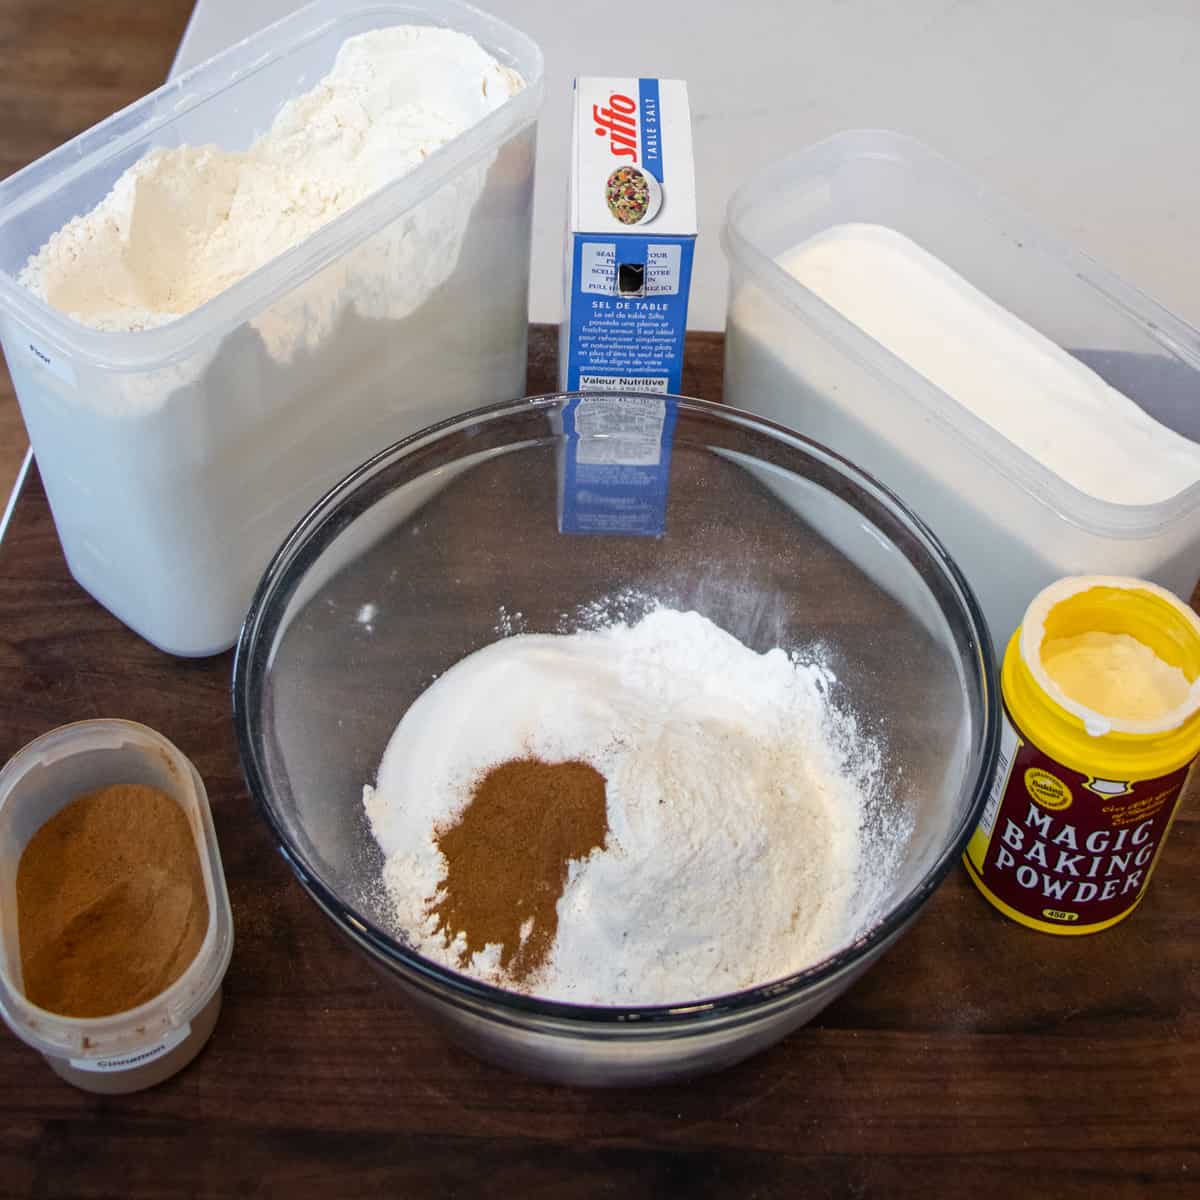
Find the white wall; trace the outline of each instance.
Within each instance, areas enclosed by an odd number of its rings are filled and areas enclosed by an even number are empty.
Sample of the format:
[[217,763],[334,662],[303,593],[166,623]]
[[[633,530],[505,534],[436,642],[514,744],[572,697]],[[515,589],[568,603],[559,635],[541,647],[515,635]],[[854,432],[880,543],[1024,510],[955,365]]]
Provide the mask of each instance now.
[[[717,239],[727,196],[738,181],[768,161],[843,128],[882,125],[915,135],[957,161],[1193,324],[1200,325],[1200,0],[659,0],[619,12],[567,0],[477,0],[539,41],[547,58],[547,100],[540,134],[531,317],[538,321],[557,320],[571,78],[578,74],[654,74],[688,79],[693,104],[701,225],[690,324],[697,329],[723,325],[725,266]],[[191,65],[298,5],[292,0],[199,0],[176,67]]]

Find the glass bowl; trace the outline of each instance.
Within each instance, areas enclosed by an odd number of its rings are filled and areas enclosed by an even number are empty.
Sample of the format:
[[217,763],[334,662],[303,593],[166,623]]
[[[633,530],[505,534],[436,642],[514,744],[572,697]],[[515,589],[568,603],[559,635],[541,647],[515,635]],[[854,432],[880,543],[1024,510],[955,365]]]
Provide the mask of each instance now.
[[[719,405],[681,398],[621,397],[610,411],[644,432],[647,409],[674,435],[661,472],[640,469],[651,484],[631,503],[616,484],[610,510],[641,524],[643,536],[560,532],[560,520],[585,524],[605,503],[603,472],[584,488],[575,463],[621,456],[620,436],[572,418],[572,396],[546,396],[479,410],[401,441],[364,464],[316,504],[280,549],[260,585],[238,644],[234,673],[235,722],[247,781],[297,878],[335,926],[459,1042],[481,1056],[529,1074],[584,1085],[656,1083],[723,1067],[766,1047],[807,1021],[853,982],[905,930],[959,856],[980,815],[997,750],[997,694],[990,638],[981,612],[960,572],[928,529],[897,497],[830,451],[771,423]],[[799,973],[748,990],[667,1007],[591,1007],[531,998],[489,986],[421,957],[392,930],[377,898],[382,856],[368,828],[361,797],[403,712],[443,670],[506,632],[561,632],[579,614],[629,592],[700,612],[756,650],[819,644],[838,681],[833,696],[881,738],[894,786],[879,819],[911,827],[877,919],[851,943]]]

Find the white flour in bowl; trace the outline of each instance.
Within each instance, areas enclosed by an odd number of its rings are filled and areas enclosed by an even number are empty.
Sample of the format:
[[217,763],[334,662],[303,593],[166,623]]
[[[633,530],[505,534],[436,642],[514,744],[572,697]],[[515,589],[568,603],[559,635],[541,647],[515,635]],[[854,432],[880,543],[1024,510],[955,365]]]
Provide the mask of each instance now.
[[[607,1005],[681,1003],[764,984],[815,964],[853,940],[879,909],[908,834],[903,822],[870,821],[886,789],[882,748],[830,699],[835,680],[827,669],[777,648],[760,655],[694,612],[657,609],[638,622],[565,635],[518,635],[495,642],[459,662],[436,681],[405,714],[387,747],[375,787],[364,788],[365,811],[386,860],[383,879],[397,932],[425,956],[486,981],[557,1000]],[[462,963],[463,935],[448,943],[429,913],[447,869],[433,835],[460,815],[480,774],[494,764],[529,755],[551,762],[585,760],[607,778],[608,836],[604,848],[571,865],[558,909],[558,934],[544,969],[517,985],[499,970],[500,947],[491,944]]]

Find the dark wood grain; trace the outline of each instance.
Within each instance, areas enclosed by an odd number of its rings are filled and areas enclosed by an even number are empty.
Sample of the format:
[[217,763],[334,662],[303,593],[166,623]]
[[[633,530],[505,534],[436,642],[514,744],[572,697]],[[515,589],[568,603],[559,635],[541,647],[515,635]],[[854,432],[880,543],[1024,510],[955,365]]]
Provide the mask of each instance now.
[[[976,1197],[1194,1197],[1200,1174],[1200,961],[1200,826],[1193,806],[1178,819],[1143,908],[1124,924],[1095,938],[1057,939],[1029,933],[994,913],[956,869],[911,932],[866,977],[808,1027],[754,1060],[695,1084],[628,1092],[586,1092],[537,1084],[475,1061],[443,1040],[337,937],[285,869],[246,793],[236,758],[228,694],[231,659],[170,660],[127,631],[72,583],[61,556],[40,482],[34,476],[20,499],[11,536],[0,546],[0,758],[52,725],[97,714],[137,719],[163,731],[196,761],[209,789],[234,911],[236,944],[222,1016],[211,1044],[190,1068],[153,1092],[122,1098],[92,1098],[61,1083],[13,1036],[0,1040],[0,1195],[26,1197],[60,1195],[330,1197],[366,1193],[405,1196],[921,1196],[966,1193]],[[721,338],[702,334],[690,340],[684,390],[709,397],[720,395]],[[530,392],[552,390],[554,347],[550,330],[537,329],[531,343]]]

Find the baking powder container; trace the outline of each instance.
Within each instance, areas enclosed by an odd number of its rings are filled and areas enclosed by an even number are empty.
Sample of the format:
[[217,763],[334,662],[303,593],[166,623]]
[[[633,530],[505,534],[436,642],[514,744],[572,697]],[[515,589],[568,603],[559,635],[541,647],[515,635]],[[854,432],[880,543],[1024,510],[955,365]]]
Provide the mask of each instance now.
[[[90,720],[53,729],[22,748],[0,772],[0,1013],[16,1035],[42,1053],[55,1073],[83,1090],[114,1095],[148,1088],[174,1075],[196,1056],[210,1037],[220,1011],[222,981],[230,960],[233,941],[232,922],[222,866],[204,785],[194,766],[170,741],[145,726],[122,720]],[[209,913],[208,926],[201,946],[191,964],[171,986],[139,1007],[101,1018],[68,1018],[33,1005],[24,994],[16,905],[17,874],[22,852],[36,831],[69,803],[87,793],[115,784],[139,784],[156,788],[175,799],[188,817],[200,863]]]
[[[1143,898],[1200,747],[1200,618],[1173,594],[1151,583],[1123,577],[1087,576],[1062,579],[1037,595],[1008,646],[1000,676],[1004,713],[1000,758],[984,813],[963,858],[974,884],[997,909],[1027,927],[1055,934],[1079,935],[1104,930],[1128,916]],[[1091,632],[1129,635],[1152,649],[1161,660],[1182,670],[1191,685],[1185,701],[1151,721],[1108,718],[1067,697],[1047,673],[1041,660],[1044,642]]]

